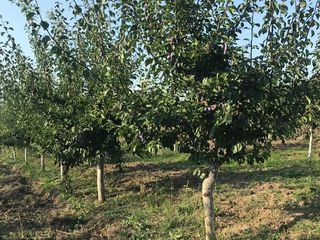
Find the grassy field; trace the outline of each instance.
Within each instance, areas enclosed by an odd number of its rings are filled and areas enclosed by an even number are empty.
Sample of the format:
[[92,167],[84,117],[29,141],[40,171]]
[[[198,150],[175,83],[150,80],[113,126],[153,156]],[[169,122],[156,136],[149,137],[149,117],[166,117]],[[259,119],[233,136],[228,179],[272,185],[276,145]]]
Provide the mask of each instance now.
[[[198,168],[197,164],[187,160],[188,156],[165,151],[161,155],[148,159],[126,163],[121,171],[114,165],[107,165],[106,170],[106,184],[108,199],[104,205],[98,206],[96,201],[95,176],[95,169],[89,166],[85,166],[71,169],[70,174],[71,182],[67,186],[60,183],[58,167],[48,160],[45,173],[40,170],[40,161],[32,155],[27,166],[23,165],[22,152],[18,153],[18,159],[15,163],[7,154],[2,154],[0,159],[0,239],[133,239],[137,240],[148,239],[203,239],[204,232],[201,195],[200,191],[201,183],[199,179],[192,175],[193,169]],[[251,166],[232,163],[223,167],[219,176],[216,192],[216,215],[218,239],[320,239],[320,151],[315,151],[313,162],[306,162],[307,150],[305,145],[294,144],[277,147],[268,161],[260,165]]]

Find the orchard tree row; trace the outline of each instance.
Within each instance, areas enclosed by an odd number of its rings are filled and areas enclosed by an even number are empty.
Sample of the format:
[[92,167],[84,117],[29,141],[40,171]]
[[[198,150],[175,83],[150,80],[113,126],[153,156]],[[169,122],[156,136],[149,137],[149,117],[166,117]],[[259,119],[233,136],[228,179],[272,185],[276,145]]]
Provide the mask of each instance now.
[[6,39],[0,43],[0,144],[14,147],[33,147],[40,155],[51,154],[62,169],[62,177],[67,175],[69,168],[86,163],[96,163],[98,200],[101,204],[106,198],[103,180],[104,163],[118,161],[125,152],[144,157],[160,147],[174,147],[207,164],[207,168],[200,171],[203,178],[202,191],[207,239],[215,239],[214,210],[213,194],[219,168],[223,163],[231,161],[254,163],[266,161],[270,154],[272,140],[290,137],[303,122],[309,124],[312,132],[318,120],[319,112],[319,59],[319,1],[293,0],[289,1],[261,0],[244,0],[239,5],[230,0],[211,1],[203,0],[127,0],[123,1],[115,0],[68,0],[66,4],[56,3],[55,7],[45,16],[41,14],[37,0],[9,0],[19,6],[26,18],[26,26],[34,56],[26,56],[13,36],[13,30],[5,20],[1,20],[1,36]]

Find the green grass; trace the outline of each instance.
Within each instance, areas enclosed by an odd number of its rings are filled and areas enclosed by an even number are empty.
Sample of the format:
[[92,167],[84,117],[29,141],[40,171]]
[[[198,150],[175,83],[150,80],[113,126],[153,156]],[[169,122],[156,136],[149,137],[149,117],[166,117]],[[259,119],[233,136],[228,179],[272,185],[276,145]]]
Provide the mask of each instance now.
[[[41,172],[39,162],[33,155],[27,166],[23,164],[22,152],[18,153],[18,161],[14,162],[6,156],[2,156],[1,161],[14,167],[24,175],[36,181],[39,186],[49,192],[56,191],[61,205],[61,210],[66,211],[64,217],[71,216],[79,224],[63,230],[67,239],[82,239],[88,236],[108,237],[114,239],[203,239],[204,231],[202,212],[202,201],[200,191],[200,181],[192,175],[192,170],[200,166],[189,160],[187,154],[178,154],[166,151],[160,155],[145,159],[139,159],[128,156],[130,162],[125,164],[122,173],[113,165],[106,167],[106,187],[108,195],[107,202],[99,207],[96,201],[95,168],[87,166],[71,169],[70,174],[71,183],[67,191],[60,183],[59,170],[53,163],[52,159],[46,162],[46,172]],[[262,164],[251,166],[246,164],[240,165],[232,163],[223,166],[220,173],[216,193],[216,198],[217,230],[219,239],[320,239],[320,169],[319,152],[314,153],[314,161],[310,162],[306,161],[307,149],[298,147],[275,150],[269,160]],[[19,234],[25,234],[30,238],[35,237],[36,233],[21,230]],[[57,229],[52,230],[52,235],[61,230]]]

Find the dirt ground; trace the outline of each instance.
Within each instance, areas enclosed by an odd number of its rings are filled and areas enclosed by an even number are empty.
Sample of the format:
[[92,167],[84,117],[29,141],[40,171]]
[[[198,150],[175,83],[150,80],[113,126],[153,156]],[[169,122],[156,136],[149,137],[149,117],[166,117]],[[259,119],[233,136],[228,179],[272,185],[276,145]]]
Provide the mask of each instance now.
[[7,165],[0,164],[0,239],[63,239],[67,238],[68,232],[65,232],[65,229],[74,229],[79,227],[83,223],[69,215],[67,206],[59,203],[56,197],[57,193],[53,192],[49,193],[41,190],[37,187],[36,183],[32,183],[28,178],[24,177],[15,169],[10,169]]

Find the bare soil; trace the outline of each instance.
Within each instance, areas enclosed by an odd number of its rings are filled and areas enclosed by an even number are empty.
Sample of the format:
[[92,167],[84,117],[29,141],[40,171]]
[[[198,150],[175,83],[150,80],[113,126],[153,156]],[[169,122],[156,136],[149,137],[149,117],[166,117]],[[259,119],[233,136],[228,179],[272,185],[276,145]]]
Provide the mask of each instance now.
[[[85,223],[80,220],[73,218],[66,205],[59,202],[56,191],[46,192],[40,189],[36,183],[32,183],[31,180],[23,176],[16,169],[10,169],[7,165],[0,164],[0,239],[68,239],[69,231],[74,230]],[[81,238],[85,236],[82,234]]]

